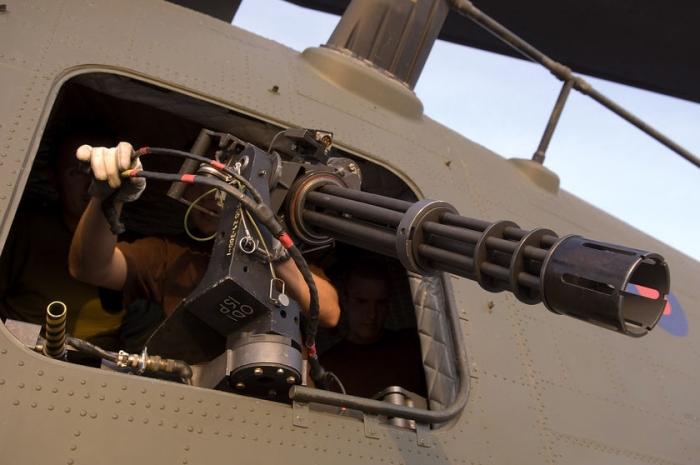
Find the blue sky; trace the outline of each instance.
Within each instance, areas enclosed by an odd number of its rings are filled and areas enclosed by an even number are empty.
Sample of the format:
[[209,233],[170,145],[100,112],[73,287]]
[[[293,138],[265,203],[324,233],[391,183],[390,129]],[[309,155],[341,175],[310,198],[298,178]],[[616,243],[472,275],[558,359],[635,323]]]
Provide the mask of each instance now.
[[[700,169],[589,98],[572,90],[548,150],[545,165],[560,177],[562,188],[700,261],[700,241],[695,238],[700,226]],[[424,105],[426,115],[507,158],[530,158],[536,150],[562,84],[544,68],[529,62],[439,41],[433,49],[415,90]],[[280,0],[244,0],[232,24],[300,50],[325,43],[338,22],[338,17],[301,8]],[[700,105],[581,75],[597,90],[700,158]]]

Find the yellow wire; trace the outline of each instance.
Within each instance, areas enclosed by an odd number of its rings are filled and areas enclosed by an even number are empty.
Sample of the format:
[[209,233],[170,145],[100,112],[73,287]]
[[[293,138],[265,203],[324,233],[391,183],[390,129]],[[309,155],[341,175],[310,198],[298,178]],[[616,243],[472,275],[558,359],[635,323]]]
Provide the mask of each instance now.
[[202,242],[206,241],[211,240],[216,237],[216,232],[210,236],[205,238],[201,237],[198,237],[191,233],[188,226],[188,219],[191,212],[197,203],[207,196],[218,191],[214,188],[206,192],[190,203],[184,217],[184,226],[186,234],[193,240]]
[[[208,195],[214,193],[218,190],[214,188],[206,192],[196,199],[189,205],[184,218],[184,227],[187,235],[192,239],[196,241],[207,241],[213,239],[216,235],[216,233],[208,237],[204,238],[194,236],[189,229],[187,221],[191,212],[195,205]],[[270,252],[259,228],[249,211],[244,209],[245,213],[257,235],[266,253],[267,257],[271,256]],[[273,279],[277,279],[271,262],[270,267]],[[244,192],[244,187],[237,182],[240,190]]]
[[[246,215],[250,221],[265,251],[269,261],[269,257],[271,257],[268,247],[264,240],[260,230],[258,227],[251,214],[248,210],[245,210]],[[277,279],[274,270],[272,263],[270,261],[269,266],[273,279]]]

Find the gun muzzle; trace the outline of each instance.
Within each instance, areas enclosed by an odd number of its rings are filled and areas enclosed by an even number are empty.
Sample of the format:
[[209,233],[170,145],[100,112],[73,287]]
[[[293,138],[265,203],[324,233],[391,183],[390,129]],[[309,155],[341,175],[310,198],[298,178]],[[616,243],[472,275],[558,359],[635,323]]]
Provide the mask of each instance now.
[[[559,237],[548,229],[523,230],[508,220],[491,223],[459,215],[453,206],[441,201],[427,200],[412,203],[346,188],[335,182],[326,182],[293,196],[302,204],[291,205],[287,212],[299,240],[315,243],[327,237],[371,250],[397,259],[409,270],[426,276],[444,271],[477,281],[481,287],[490,292],[511,291],[522,303],[533,304],[541,302],[552,312],[569,316],[634,337],[642,336],[655,326],[662,314],[670,288],[670,279],[667,265],[661,255],[573,236]],[[656,292],[638,292],[640,287]]]
[[54,301],[47,306],[46,321],[46,339],[44,347],[44,355],[55,358],[64,358],[67,352],[65,342],[65,335],[67,308],[63,302],[58,301]]

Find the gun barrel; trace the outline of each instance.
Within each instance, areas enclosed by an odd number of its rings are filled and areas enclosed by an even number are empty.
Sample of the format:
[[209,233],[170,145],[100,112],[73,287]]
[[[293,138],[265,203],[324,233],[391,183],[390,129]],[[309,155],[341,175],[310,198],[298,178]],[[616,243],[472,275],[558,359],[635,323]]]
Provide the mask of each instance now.
[[489,292],[511,291],[522,303],[535,304],[542,302],[552,312],[569,316],[631,336],[641,337],[655,326],[662,314],[670,287],[669,270],[663,258],[657,254],[571,235],[560,238],[553,231],[546,229],[523,230],[515,223],[508,221],[489,222],[459,215],[453,206],[444,202],[428,199],[413,203],[355,190],[332,184],[324,184],[298,197],[304,204],[291,209],[302,213],[293,222],[302,226],[295,232],[304,241],[304,231],[309,231],[315,240],[324,236],[398,259],[408,270],[424,275],[447,272],[473,280]]

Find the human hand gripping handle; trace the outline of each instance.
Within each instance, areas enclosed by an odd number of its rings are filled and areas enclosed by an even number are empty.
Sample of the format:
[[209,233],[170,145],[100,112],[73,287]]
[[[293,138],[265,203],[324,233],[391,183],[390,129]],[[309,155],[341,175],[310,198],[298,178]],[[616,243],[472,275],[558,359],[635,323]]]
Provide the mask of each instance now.
[[142,165],[138,156],[129,142],[121,142],[115,147],[111,148],[82,145],[77,149],[76,156],[79,161],[90,164],[93,179],[88,192],[92,196],[102,200],[102,209],[114,235],[124,231],[124,226],[120,221],[114,205],[115,202],[123,203],[135,201],[141,194],[145,188],[147,181],[143,178],[128,178],[122,183],[121,172],[132,169],[142,169]]
[[122,203],[131,202],[139,198],[146,185],[146,180],[142,178],[129,178],[124,182],[122,181],[121,172],[132,169],[142,169],[141,161],[129,142],[121,142],[114,148],[98,147],[92,147],[88,145],[82,145],[77,149],[76,156],[82,162],[89,164],[94,178],[89,190],[91,196],[104,200],[116,193],[113,201]]

